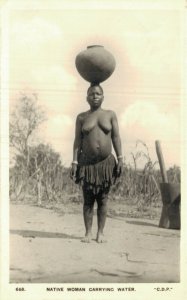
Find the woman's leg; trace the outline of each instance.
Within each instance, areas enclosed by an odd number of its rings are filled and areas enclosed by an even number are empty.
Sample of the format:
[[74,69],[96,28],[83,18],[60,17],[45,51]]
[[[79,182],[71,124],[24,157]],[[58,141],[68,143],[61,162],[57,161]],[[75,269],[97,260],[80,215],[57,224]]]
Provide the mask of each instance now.
[[83,188],[83,195],[84,199],[83,212],[85,228],[86,229],[85,238],[81,241],[84,242],[88,242],[88,244],[91,240],[92,232],[93,212],[94,212],[93,207],[94,209],[95,196],[92,191],[88,190],[84,187]]
[[104,237],[103,232],[106,220],[107,214],[107,207],[108,197],[109,189],[105,189],[104,191],[99,192],[99,193],[96,197],[98,207],[97,210],[97,214],[98,230],[96,239],[98,243],[106,242],[106,240]]

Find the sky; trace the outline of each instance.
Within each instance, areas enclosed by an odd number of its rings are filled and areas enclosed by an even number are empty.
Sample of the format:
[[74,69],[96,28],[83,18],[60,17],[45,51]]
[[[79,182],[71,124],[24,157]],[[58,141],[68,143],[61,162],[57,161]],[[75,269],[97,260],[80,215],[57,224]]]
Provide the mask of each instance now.
[[181,96],[183,91],[181,65],[182,61],[181,14],[180,10],[142,9],[72,9],[42,9],[12,10],[10,15],[9,38],[9,67],[10,109],[11,111],[19,98],[20,92],[24,91],[29,94],[37,93],[39,105],[43,106],[48,119],[42,124],[37,133],[41,141],[48,143],[61,154],[62,162],[67,166],[71,164],[76,115],[89,108],[86,99],[86,92],[89,85],[78,73],[75,66],[75,59],[77,54],[85,49],[90,45],[99,44],[112,53],[116,61],[116,68],[111,77],[101,84],[104,90],[104,97],[103,108],[114,110],[117,114],[122,144],[123,154],[127,163],[132,161],[131,152],[137,152],[136,141],[141,140],[148,146],[151,157],[153,161],[157,160],[155,148],[155,140],[160,140],[167,169],[175,164],[181,166]]

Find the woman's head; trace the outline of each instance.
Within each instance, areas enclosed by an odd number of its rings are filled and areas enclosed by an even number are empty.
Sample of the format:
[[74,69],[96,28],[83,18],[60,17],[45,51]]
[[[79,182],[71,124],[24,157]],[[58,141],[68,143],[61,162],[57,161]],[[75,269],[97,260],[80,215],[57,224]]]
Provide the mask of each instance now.
[[104,94],[103,89],[99,84],[97,84],[91,83],[91,84],[87,91],[87,96],[91,88],[92,89],[93,87],[97,87],[101,90],[102,94]]
[[102,87],[98,84],[93,84],[88,88],[87,93],[87,100],[90,106],[90,107],[95,109],[101,106],[102,103],[104,99],[103,91]]

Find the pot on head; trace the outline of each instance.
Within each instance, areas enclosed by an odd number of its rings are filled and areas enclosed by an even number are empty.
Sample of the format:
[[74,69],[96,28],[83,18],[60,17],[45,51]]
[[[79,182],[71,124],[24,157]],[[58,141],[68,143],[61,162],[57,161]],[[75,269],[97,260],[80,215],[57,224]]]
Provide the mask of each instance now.
[[88,46],[87,49],[81,52],[76,56],[76,60],[75,61],[76,67],[80,75],[87,81],[93,84],[98,84],[104,81],[111,76],[115,68],[116,64],[115,60],[112,54],[103,47],[104,46],[98,45],[91,45],[93,46]]

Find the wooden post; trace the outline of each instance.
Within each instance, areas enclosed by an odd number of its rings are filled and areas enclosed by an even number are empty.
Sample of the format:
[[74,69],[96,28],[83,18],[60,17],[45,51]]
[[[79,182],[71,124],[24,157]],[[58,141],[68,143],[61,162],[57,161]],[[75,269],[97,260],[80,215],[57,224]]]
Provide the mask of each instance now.
[[160,141],[157,140],[155,143],[156,147],[156,150],[159,162],[161,174],[162,175],[162,179],[164,183],[168,183],[167,173],[165,167],[165,165],[162,152],[161,148]]
[[161,148],[159,140],[155,142],[156,148],[156,150],[158,158],[163,182],[160,185],[162,200],[163,205],[159,225],[159,227],[170,229],[180,229],[180,184],[174,184],[168,183],[168,180],[166,171],[163,157]]

